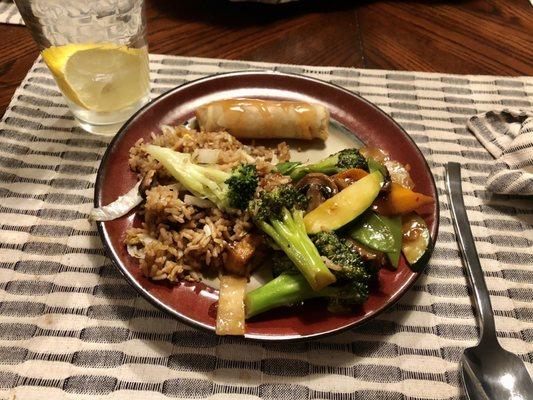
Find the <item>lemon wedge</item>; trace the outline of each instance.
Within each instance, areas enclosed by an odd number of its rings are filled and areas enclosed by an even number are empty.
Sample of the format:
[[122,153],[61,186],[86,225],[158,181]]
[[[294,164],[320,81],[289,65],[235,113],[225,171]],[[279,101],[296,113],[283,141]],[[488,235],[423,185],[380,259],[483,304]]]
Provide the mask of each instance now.
[[134,49],[119,45],[102,43],[104,44],[70,44],[62,46],[53,46],[44,50],[42,54],[45,62],[53,74],[60,88],[65,96],[74,103],[85,109],[98,112],[107,112],[119,110],[133,104],[143,97],[147,95],[149,84],[149,76],[147,48]]

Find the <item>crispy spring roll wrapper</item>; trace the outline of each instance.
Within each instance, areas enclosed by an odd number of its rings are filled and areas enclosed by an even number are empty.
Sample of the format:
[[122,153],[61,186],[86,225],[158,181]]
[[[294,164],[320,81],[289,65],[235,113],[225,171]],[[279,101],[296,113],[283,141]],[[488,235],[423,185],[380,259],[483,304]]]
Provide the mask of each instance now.
[[196,111],[196,118],[201,130],[211,132],[225,130],[237,138],[246,139],[303,139],[310,140],[316,138],[324,140],[328,138],[329,111],[322,105],[293,101],[273,101],[253,99],[228,99],[210,103],[199,107]]

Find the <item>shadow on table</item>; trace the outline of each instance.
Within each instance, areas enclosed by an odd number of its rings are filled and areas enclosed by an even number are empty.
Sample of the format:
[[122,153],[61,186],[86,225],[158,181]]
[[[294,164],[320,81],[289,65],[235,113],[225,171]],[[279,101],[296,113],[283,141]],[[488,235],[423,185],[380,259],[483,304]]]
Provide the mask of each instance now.
[[[380,2],[373,0],[303,0],[280,4],[270,4],[254,2],[233,2],[226,0],[182,0],[178,2],[163,0],[152,0],[150,5],[160,11],[166,16],[172,16],[179,20],[208,22],[217,25],[222,25],[235,28],[248,26],[265,24],[282,19],[289,19],[303,14],[336,12],[356,9],[367,4]],[[404,2],[423,5],[459,3],[464,0],[417,0]]]

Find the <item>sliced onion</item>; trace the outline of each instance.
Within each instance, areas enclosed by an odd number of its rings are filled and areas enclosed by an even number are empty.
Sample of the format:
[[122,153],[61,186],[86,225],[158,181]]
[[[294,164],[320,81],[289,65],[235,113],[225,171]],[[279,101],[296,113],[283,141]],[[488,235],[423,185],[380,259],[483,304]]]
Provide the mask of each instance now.
[[376,148],[370,148],[364,147],[360,149],[361,154],[366,158],[370,157],[374,158],[378,162],[384,164],[388,171],[390,175],[392,181],[406,188],[410,189],[414,189],[414,182],[410,176],[408,166],[403,165],[397,161],[391,159],[389,155],[384,151],[380,149]]
[[209,208],[214,207],[214,203],[213,203],[209,200],[205,199],[195,196],[187,194],[185,194],[184,199],[184,203],[190,205],[195,206],[201,208]]
[[156,241],[155,240],[147,234],[142,234],[142,233],[137,235],[138,240],[142,243],[142,248],[137,245],[127,245],[127,251],[129,255],[135,258],[142,259],[144,259],[145,255],[145,247],[152,242]]
[[409,189],[414,189],[414,183],[411,177],[407,168],[398,162],[394,160],[386,160],[385,165],[390,175],[392,182],[397,183],[402,186]]
[[243,335],[245,332],[245,309],[244,302],[247,280],[245,277],[239,277],[228,275],[221,275],[220,280],[219,301],[218,305],[216,323],[216,335]]
[[123,216],[140,204],[143,200],[139,193],[140,182],[138,182],[129,192],[119,197],[114,201],[108,205],[97,208],[93,208],[90,212],[89,216],[89,220],[96,221],[109,221]]
[[203,164],[216,164],[218,160],[220,154],[220,150],[218,149],[196,149],[193,154],[193,158],[195,158],[198,163]]

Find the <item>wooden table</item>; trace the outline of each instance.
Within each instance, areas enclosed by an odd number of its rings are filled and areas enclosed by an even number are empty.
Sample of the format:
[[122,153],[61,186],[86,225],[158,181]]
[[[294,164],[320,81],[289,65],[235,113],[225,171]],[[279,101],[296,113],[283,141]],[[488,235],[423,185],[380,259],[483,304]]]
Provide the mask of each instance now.
[[[147,0],[149,51],[156,53],[301,64],[441,72],[467,74],[533,75],[533,9],[528,0],[457,0],[441,1],[435,0],[403,1],[308,0],[277,6],[247,3],[230,3],[224,0]],[[0,25],[0,116],[4,113],[14,91],[39,53],[25,26]]]

